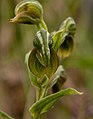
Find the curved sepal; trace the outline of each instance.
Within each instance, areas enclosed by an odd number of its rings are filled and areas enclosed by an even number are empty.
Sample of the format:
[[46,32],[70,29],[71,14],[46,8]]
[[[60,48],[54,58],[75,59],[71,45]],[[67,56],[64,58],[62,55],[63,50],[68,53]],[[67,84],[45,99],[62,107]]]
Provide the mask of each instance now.
[[26,62],[28,72],[29,78],[32,84],[33,85],[37,87],[40,87],[40,85],[37,81],[37,77],[34,75],[32,73],[29,68],[28,63],[29,56],[31,52],[32,51],[28,52],[25,56],[25,64]]

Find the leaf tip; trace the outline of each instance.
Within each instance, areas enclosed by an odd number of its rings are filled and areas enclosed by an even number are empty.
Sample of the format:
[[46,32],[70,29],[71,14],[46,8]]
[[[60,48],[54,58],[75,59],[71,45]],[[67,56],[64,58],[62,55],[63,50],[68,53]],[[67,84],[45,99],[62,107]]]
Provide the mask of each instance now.
[[70,88],[72,94],[75,95],[77,94],[82,95],[83,93],[84,92],[80,92],[73,88]]

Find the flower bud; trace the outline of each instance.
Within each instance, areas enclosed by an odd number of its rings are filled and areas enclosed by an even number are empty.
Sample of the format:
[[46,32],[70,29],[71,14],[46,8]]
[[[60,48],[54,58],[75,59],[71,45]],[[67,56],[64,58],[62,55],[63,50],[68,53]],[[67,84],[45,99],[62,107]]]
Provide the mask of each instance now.
[[18,23],[31,24],[36,24],[40,23],[43,16],[43,9],[41,5],[38,1],[30,0],[25,0],[21,2],[16,6],[15,11],[15,15],[16,15],[13,19],[9,20],[14,23]]
[[59,54],[57,55],[61,58],[65,58],[68,57],[71,53],[73,49],[74,44],[73,40],[76,29],[76,25],[74,20],[72,19],[74,18],[68,17],[62,24],[58,31],[56,32],[54,32],[53,36],[52,34],[53,42],[53,46],[52,46],[54,50]]
[[62,24],[59,30],[60,30],[64,29],[65,31],[66,32],[72,35],[74,35],[76,30],[76,24],[74,20],[72,19],[74,18],[68,17]]
[[64,41],[59,48],[57,53],[60,59],[61,57],[62,59],[68,57],[71,53],[73,50],[74,43],[73,38],[72,36],[68,35],[64,38],[66,39]]
[[41,30],[37,32],[35,37],[33,41],[33,43],[37,50],[38,50],[37,55],[37,56],[40,61],[43,66],[44,64],[44,66],[49,64],[50,62],[50,48],[52,45],[52,38],[50,34],[49,35],[49,31],[48,33],[45,29],[41,29]]
[[52,79],[53,77],[52,86],[53,84],[52,88],[52,92],[55,93],[61,90],[61,89],[65,82],[67,78],[67,75],[65,70],[62,65],[59,65],[58,69],[57,70],[53,76]]

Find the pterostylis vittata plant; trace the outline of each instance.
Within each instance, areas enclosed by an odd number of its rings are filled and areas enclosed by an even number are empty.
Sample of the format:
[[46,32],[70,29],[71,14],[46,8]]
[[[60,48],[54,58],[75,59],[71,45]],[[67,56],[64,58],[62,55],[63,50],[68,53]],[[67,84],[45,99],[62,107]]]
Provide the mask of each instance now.
[[[59,60],[60,58],[63,59],[66,57],[68,57],[71,53],[73,49],[73,45],[74,45],[73,41],[76,30],[76,25],[74,20],[70,17],[65,20],[61,25],[58,31],[55,31],[51,33],[48,32],[48,29],[44,21],[43,16],[43,10],[42,6],[38,1],[34,0],[24,0],[17,5],[15,9],[15,17],[9,21],[13,22],[11,23],[20,23],[32,25],[35,25],[37,30],[35,37],[33,38],[33,42],[34,48],[26,54],[25,60],[27,67],[30,79],[32,84],[36,89],[37,90],[36,95],[36,102],[30,107],[29,111],[31,114],[33,119],[39,119],[41,115],[41,114],[46,112],[55,105],[56,102],[62,97],[68,95],[70,95],[83,94],[72,88],[69,88],[62,90],[62,87],[67,78],[67,75],[62,65],[59,65]],[[48,90],[51,89],[53,93],[48,95]]]

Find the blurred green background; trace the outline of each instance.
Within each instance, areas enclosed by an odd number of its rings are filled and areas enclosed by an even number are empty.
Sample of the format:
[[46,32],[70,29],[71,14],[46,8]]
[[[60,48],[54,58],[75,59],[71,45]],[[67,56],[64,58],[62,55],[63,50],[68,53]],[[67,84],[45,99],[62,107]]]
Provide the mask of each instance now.
[[[77,26],[77,29],[76,34],[74,40],[74,49],[72,54],[66,59],[62,62],[62,63],[66,70],[68,75],[68,79],[64,85],[64,88],[71,87],[73,87],[85,93],[81,96],[69,96],[65,97],[57,103],[53,109],[52,109],[45,115],[47,119],[93,119],[93,0],[39,0],[42,4],[44,8],[44,18],[47,25],[49,29],[49,32],[51,32],[58,29],[63,20],[70,16],[73,17],[76,22]],[[35,100],[35,90],[31,84],[30,85],[30,81],[28,77],[27,70],[26,66],[24,62],[25,56],[26,53],[33,48],[33,46],[32,41],[36,32],[36,30],[34,26],[29,25],[17,24],[13,24],[9,22],[10,18],[14,17],[14,9],[16,5],[20,0],[1,0],[0,3],[0,58],[0,109],[1,109],[9,114],[16,119],[30,119],[30,115],[28,111],[29,107],[32,105]]]

